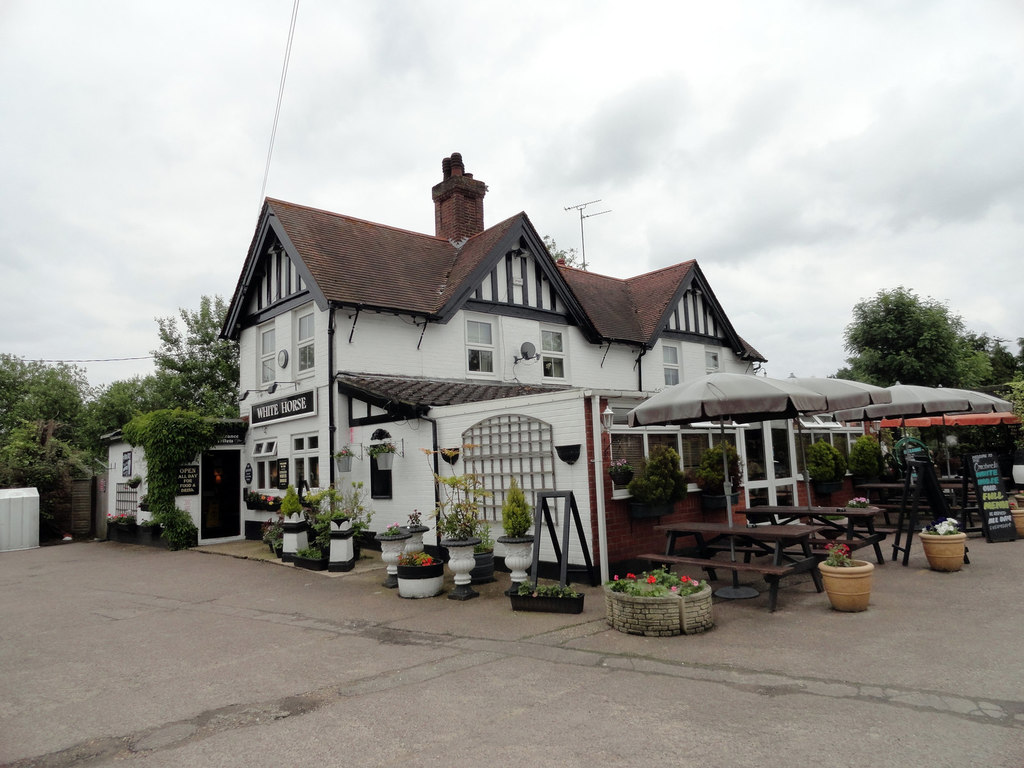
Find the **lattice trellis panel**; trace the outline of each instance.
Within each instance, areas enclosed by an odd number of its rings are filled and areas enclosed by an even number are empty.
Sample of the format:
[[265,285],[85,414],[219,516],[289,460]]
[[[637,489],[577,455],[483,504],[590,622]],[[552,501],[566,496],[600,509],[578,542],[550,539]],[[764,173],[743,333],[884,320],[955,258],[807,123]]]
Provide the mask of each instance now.
[[463,444],[474,446],[465,453],[465,472],[479,476],[483,489],[492,494],[483,500],[481,506],[486,519],[500,522],[502,505],[513,477],[523,490],[530,504],[534,505],[536,492],[555,490],[554,465],[554,451],[551,425],[529,416],[514,414],[507,414],[486,419],[472,426],[463,433]]
[[115,493],[115,514],[136,514],[138,505],[138,494],[137,489],[131,487],[126,483],[117,483]]

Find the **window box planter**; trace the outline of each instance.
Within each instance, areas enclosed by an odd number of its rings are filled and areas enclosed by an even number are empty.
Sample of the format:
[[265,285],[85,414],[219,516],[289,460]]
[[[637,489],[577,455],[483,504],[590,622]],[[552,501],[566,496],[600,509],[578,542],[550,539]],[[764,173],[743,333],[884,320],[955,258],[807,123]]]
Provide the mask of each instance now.
[[[707,511],[714,511],[725,510],[727,506],[725,495],[715,495],[701,492],[701,509]],[[731,494],[731,502],[734,508],[738,505],[739,497],[739,492]]]
[[652,504],[637,502],[629,502],[629,514],[632,519],[644,519],[659,518],[672,513],[674,509],[674,503],[656,504]]
[[292,556],[291,561],[295,567],[315,571],[323,571],[327,569],[329,560],[322,556],[319,558],[307,558],[296,554]]
[[571,614],[579,614],[583,612],[585,595],[581,594],[576,597],[558,597],[523,595],[514,594],[509,595],[512,609],[517,611],[541,612]]

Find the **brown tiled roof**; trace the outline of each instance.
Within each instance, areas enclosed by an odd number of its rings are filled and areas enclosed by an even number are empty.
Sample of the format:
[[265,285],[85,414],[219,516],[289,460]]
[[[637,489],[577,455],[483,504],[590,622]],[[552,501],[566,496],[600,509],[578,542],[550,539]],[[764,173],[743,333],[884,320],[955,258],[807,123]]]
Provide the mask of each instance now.
[[471,382],[451,380],[388,376],[362,373],[340,372],[335,379],[350,392],[372,397],[380,403],[389,402],[394,404],[396,409],[452,405],[485,401],[550,392],[563,391],[570,388],[555,386],[539,386],[515,383],[485,382]]
[[683,282],[696,263],[691,260],[631,278],[627,282],[629,287],[630,303],[636,310],[642,336],[644,340],[652,341],[664,325],[666,313],[674,303]]
[[444,239],[381,225],[342,215],[272,199],[267,199],[268,210],[277,218],[328,301],[430,314],[436,311],[440,303],[440,294],[457,255],[455,247]]
[[624,280],[592,273],[559,264],[559,270],[581,302],[592,322],[604,338],[644,344],[653,343],[664,322],[664,315],[675,299],[684,280],[695,262],[689,261]]

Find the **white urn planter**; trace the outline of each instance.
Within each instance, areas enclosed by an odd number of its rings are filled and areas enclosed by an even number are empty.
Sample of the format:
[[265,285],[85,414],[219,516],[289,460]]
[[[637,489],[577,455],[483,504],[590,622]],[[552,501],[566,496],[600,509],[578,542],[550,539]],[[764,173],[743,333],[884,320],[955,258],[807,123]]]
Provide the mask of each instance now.
[[382,559],[386,566],[386,577],[382,585],[387,588],[393,589],[398,587],[397,572],[398,559],[404,550],[406,541],[410,538],[411,534],[404,530],[400,533],[386,536],[378,533],[375,538],[381,545]]
[[504,546],[505,550],[504,559],[505,566],[510,569],[510,575],[511,585],[506,595],[518,594],[519,585],[528,581],[529,577],[527,570],[532,564],[532,558],[534,542],[533,535],[520,537],[502,536],[497,539],[498,543]]
[[440,544],[447,549],[449,554],[449,560],[448,565],[454,576],[454,587],[448,595],[449,599],[465,601],[476,597],[480,594],[471,588],[471,572],[477,563],[474,554],[474,547],[480,543],[480,538],[475,538],[453,540],[449,539],[443,539]]

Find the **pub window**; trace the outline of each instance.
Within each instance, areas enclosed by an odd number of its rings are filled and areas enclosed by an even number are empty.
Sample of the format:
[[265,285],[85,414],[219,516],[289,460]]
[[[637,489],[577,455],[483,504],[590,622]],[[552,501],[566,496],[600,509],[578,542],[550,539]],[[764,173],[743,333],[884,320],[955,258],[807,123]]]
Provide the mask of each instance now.
[[[386,470],[378,468],[376,456],[370,458],[370,485],[371,499],[392,499],[392,470]],[[371,436],[372,441],[382,441],[391,439],[390,433],[382,429],[376,429]]]
[[276,353],[275,338],[275,331],[273,327],[261,330],[260,364],[261,368],[260,381],[265,384],[275,381],[275,357]]
[[300,372],[313,370],[315,363],[314,330],[314,313],[309,313],[298,318],[298,368]]
[[494,353],[493,349],[492,326],[490,322],[467,320],[466,329],[467,351],[467,368],[470,373],[494,373],[493,360]]
[[666,386],[670,386],[677,385],[680,381],[679,354],[679,348],[673,345],[665,345],[662,347],[663,353],[664,377],[664,382]]
[[544,378],[552,378],[565,379],[565,358],[562,332],[551,330],[541,330],[542,362],[543,374]]
[[[611,438],[611,459],[625,459],[634,470],[634,474],[639,474],[639,470],[645,463],[643,436],[639,434],[626,434],[612,433]],[[625,485],[615,485],[613,480],[613,487],[617,490],[625,489]]]
[[293,436],[293,451],[294,485],[298,488],[304,488],[311,489],[320,487],[319,448],[319,435],[314,435]]
[[277,488],[279,476],[276,456],[277,452],[277,440],[264,440],[254,443],[253,456],[256,461],[256,487],[262,489],[272,489]]

